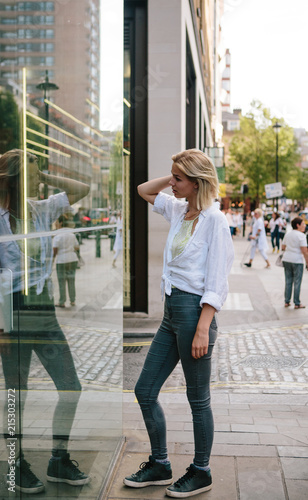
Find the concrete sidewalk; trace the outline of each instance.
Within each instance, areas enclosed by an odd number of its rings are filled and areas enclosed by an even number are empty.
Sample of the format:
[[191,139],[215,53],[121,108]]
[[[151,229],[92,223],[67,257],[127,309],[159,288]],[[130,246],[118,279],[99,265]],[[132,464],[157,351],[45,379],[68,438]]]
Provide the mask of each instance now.
[[[308,417],[307,394],[281,394],[245,393],[214,389],[212,395],[215,424],[215,437],[211,460],[213,487],[211,491],[196,496],[196,498],[211,500],[306,500],[308,490]],[[129,488],[123,485],[124,476],[137,471],[140,463],[147,460],[150,451],[146,432],[138,405],[133,394],[124,394],[124,432],[127,441],[122,455],[114,472],[114,478],[106,498],[110,500],[130,499],[157,500],[165,498],[165,487]],[[190,411],[185,394],[163,393],[160,398],[166,413],[169,451],[175,481],[183,474],[193,459],[193,437]]]

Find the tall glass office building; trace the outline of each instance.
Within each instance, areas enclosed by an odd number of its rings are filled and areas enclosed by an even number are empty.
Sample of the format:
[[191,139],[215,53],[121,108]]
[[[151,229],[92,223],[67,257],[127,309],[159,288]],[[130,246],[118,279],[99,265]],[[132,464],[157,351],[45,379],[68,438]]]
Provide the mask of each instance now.
[[105,77],[100,68],[100,51],[111,51],[113,41],[105,47],[100,44],[100,0],[0,1],[0,350],[1,354],[0,391],[2,436],[0,446],[0,498],[34,498],[64,499],[73,498],[98,499],[104,497],[110,471],[122,443],[122,176],[122,131],[100,130],[100,79]]

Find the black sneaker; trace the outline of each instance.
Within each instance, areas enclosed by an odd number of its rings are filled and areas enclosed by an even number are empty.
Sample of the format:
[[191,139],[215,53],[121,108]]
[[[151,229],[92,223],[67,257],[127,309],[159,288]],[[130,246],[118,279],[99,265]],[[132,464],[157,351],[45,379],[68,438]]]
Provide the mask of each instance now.
[[[24,493],[30,493],[35,494],[44,491],[44,485],[35,475],[30,468],[30,464],[26,460],[22,458],[18,458],[16,461],[15,476],[15,484],[16,490],[20,491]],[[9,475],[7,475],[8,481],[10,480]]]
[[251,267],[251,263],[244,263],[245,266],[250,267]]
[[144,462],[139,466],[139,470],[135,473],[129,476],[125,477],[124,484],[131,487],[138,488],[154,485],[164,486],[172,483],[172,472],[170,463],[163,464],[158,462],[151,456],[149,456],[149,462]]
[[206,471],[199,469],[192,464],[187,469],[187,473],[179,479],[172,485],[166,489],[166,494],[171,497],[180,498],[185,498],[196,495],[200,493],[208,491],[212,488],[212,479],[210,471]]
[[70,456],[68,452],[64,457],[58,458],[54,458],[52,457],[49,461],[47,472],[47,480],[51,482],[61,482],[69,484],[75,486],[80,486],[89,483],[90,477],[85,474],[78,469],[79,465],[78,462],[70,460]]

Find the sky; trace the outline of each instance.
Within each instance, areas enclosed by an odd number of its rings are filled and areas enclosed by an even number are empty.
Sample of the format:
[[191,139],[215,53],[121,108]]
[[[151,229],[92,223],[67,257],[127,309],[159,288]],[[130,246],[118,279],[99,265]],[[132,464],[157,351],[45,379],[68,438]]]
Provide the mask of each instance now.
[[241,108],[244,114],[248,111],[252,100],[258,100],[270,109],[272,115],[278,118],[283,117],[286,123],[295,128],[304,128],[308,130],[308,17],[308,0],[224,0],[225,12],[222,19],[222,31],[225,47],[230,49],[231,55],[231,108]]
[[122,129],[123,121],[122,112],[123,114],[123,0],[101,0],[101,76],[101,92],[100,103],[101,113],[100,128],[103,130],[115,130]]
[[[231,50],[231,108],[241,108],[244,114],[249,111],[251,100],[258,100],[271,110],[272,115],[278,118],[283,117],[287,124],[293,127],[308,129],[308,0],[224,0],[225,10],[221,23],[225,47]],[[121,76],[123,67],[123,0],[101,0],[101,129],[106,130],[114,130],[122,128],[122,111],[123,81]]]

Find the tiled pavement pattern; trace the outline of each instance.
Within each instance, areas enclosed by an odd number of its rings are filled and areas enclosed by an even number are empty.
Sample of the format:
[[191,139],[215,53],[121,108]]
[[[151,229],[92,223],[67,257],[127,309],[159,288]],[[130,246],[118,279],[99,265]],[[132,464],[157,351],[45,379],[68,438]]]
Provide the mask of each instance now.
[[[213,354],[212,373],[212,387],[239,388],[243,389],[278,390],[289,392],[307,391],[308,387],[308,325],[262,327],[242,329],[232,328],[220,328]],[[132,390],[136,381],[150,342],[143,339],[126,339],[125,345],[142,346],[141,351],[124,354],[124,389]],[[180,363],[166,383],[164,388],[170,390],[185,391],[185,383]]]
[[214,356],[214,366],[212,377],[214,383],[234,388],[238,384],[248,384],[257,386],[264,384],[271,386],[277,385],[294,390],[307,390],[308,374],[308,324],[289,326],[263,327],[249,328],[240,330],[224,328],[220,329]]
[[[234,388],[238,387],[263,388],[274,388],[294,392],[307,390],[308,374],[308,325],[295,325],[293,326],[259,327],[240,330],[223,328],[219,332],[213,355],[212,386]],[[98,388],[111,389],[121,387],[122,383],[122,335],[118,332],[111,332],[104,329],[80,327],[67,325],[63,325],[63,330],[71,347],[78,375],[83,384],[85,390]],[[135,342],[127,340],[124,345],[137,347],[136,352],[124,354],[124,371],[130,374],[130,379],[124,383],[124,389],[132,390],[142,365],[143,360],[148,350],[151,340],[140,339]],[[48,375],[35,355],[33,355],[30,376],[31,384],[36,388],[40,381],[49,381]],[[185,391],[185,383],[180,363],[164,386],[170,390]]]
[[[122,333],[116,332],[112,332],[102,329],[62,325],[63,331],[71,348],[78,376],[83,386],[83,390],[92,389],[90,390],[100,389],[122,389]],[[35,353],[33,353],[31,365],[30,376],[29,389],[39,389],[51,380]],[[2,366],[0,364],[0,379],[3,378]]]

